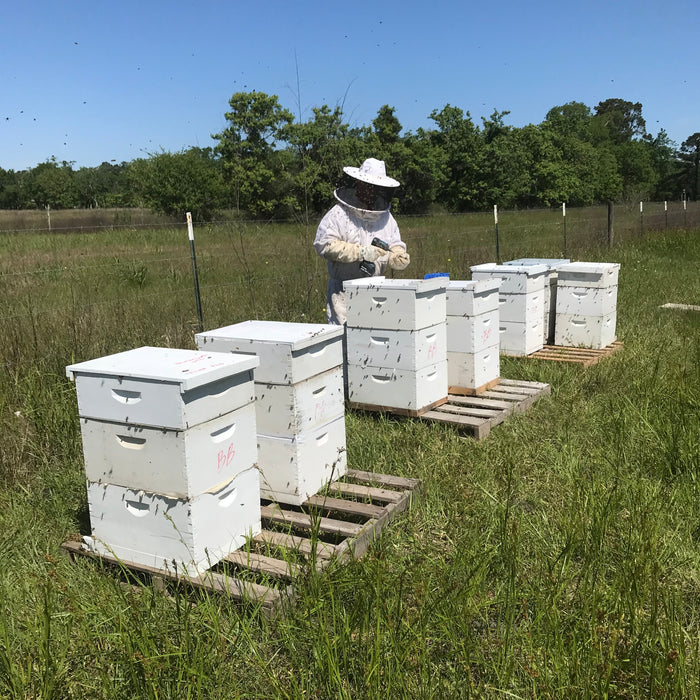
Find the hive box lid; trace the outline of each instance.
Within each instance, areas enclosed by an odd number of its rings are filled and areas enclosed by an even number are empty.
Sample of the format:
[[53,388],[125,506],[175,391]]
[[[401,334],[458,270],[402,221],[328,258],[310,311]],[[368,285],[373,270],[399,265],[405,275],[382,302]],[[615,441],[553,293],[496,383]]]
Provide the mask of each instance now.
[[442,289],[446,289],[449,283],[449,279],[445,277],[437,277],[426,279],[390,279],[380,276],[345,281],[343,284],[346,291],[350,289],[367,289],[404,290],[413,291],[419,293]]
[[243,341],[240,352],[250,352],[250,344],[263,344],[288,345],[291,351],[301,350],[342,335],[344,331],[343,326],[327,324],[316,324],[255,320],[251,320],[194,335],[197,344],[206,339],[237,340]]
[[565,264],[570,263],[570,259],[533,258],[522,258],[504,262],[503,265],[515,266],[545,265],[549,270],[554,270]]
[[597,287],[617,286],[620,264],[616,263],[594,262],[574,262],[562,266],[558,268],[559,284],[565,285]]
[[451,292],[459,293],[462,292],[476,294],[485,294],[498,291],[500,286],[500,279],[496,278],[489,279],[460,281],[451,281],[447,287],[448,299]]
[[545,274],[549,270],[545,265],[535,264],[512,265],[508,264],[486,263],[469,267],[472,274],[477,273],[481,273],[490,274],[494,276],[501,276],[526,275],[529,277],[534,277]]
[[105,375],[147,380],[179,385],[182,393],[232,375],[251,370],[259,365],[259,359],[253,355],[235,354],[144,346],[138,348],[67,366],[66,373],[69,378],[74,379],[76,375]]

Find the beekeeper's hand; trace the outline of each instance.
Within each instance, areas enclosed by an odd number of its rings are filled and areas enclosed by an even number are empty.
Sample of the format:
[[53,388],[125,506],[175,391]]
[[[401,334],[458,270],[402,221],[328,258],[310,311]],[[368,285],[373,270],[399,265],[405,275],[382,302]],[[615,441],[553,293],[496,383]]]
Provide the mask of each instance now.
[[393,246],[390,250],[388,261],[388,266],[392,269],[401,271],[406,268],[410,262],[410,256],[402,246]]
[[385,251],[375,246],[371,245],[361,245],[361,251],[362,259],[369,262],[374,262],[381,256],[385,255]]

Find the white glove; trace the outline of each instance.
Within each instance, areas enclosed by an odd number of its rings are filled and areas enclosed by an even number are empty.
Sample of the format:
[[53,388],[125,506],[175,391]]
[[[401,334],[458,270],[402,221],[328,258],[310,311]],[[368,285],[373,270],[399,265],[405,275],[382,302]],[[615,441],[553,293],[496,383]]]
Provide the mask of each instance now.
[[361,251],[361,247],[357,244],[339,240],[333,240],[327,244],[323,251],[323,257],[330,260],[342,263],[362,262]]
[[390,250],[388,265],[391,269],[398,270],[403,270],[410,264],[410,255],[400,246],[393,246]]
[[369,245],[362,245],[360,248],[361,255],[363,260],[370,262],[374,262],[380,257],[385,254],[385,251],[375,246]]

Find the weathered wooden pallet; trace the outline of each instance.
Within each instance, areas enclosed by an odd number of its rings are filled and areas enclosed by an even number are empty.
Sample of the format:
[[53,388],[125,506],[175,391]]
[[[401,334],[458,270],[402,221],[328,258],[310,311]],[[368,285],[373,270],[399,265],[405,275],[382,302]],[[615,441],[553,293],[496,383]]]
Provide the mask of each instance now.
[[527,410],[534,402],[551,393],[551,388],[549,384],[538,382],[501,379],[498,385],[476,396],[462,396],[450,394],[447,401],[438,408],[421,415],[422,419],[451,425],[479,440],[485,438],[493,427],[505,421],[509,415]]
[[341,563],[364,555],[372,543],[398,514],[407,509],[420,492],[421,480],[350,469],[343,477],[332,482],[320,493],[311,497],[299,507],[288,506],[265,500],[261,501],[263,531],[248,540],[246,545],[200,576],[188,576],[173,570],[160,569],[122,560],[90,551],[80,542],[70,540],[61,546],[71,557],[84,556],[118,567],[126,574],[150,576],[155,586],[163,587],[168,582],[229,596],[234,600],[251,604],[267,615],[279,615],[293,601],[297,588],[310,566],[319,572],[332,563]]
[[603,348],[597,349],[549,345],[545,345],[542,349],[524,357],[550,361],[555,361],[579,364],[585,368],[597,363],[623,348],[623,341],[616,341]]

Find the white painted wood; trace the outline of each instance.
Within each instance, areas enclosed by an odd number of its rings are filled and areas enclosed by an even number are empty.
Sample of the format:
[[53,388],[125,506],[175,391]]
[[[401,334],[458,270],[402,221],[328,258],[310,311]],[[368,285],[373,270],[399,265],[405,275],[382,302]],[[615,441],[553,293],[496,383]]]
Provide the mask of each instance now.
[[[511,294],[503,293],[499,294],[499,314],[500,320],[527,323],[540,315],[544,320],[545,292],[544,287],[542,290],[521,294]],[[548,285],[546,290],[548,298],[549,289]]]
[[255,380],[262,383],[295,384],[327,370],[341,366],[343,362],[342,349],[343,327],[338,325],[294,323],[255,320],[240,323],[196,334],[195,341],[198,348],[211,351],[252,354],[259,357],[260,364],[255,373]]
[[560,267],[571,262],[570,259],[542,258],[521,258],[504,262],[503,265],[518,266],[522,266],[543,265],[551,271],[555,271]]
[[605,347],[616,340],[616,312],[601,316],[584,316],[564,314],[557,314],[555,340],[555,345],[600,349]]
[[483,279],[485,280],[455,281],[450,281],[446,291],[446,315],[451,316],[474,316],[496,310],[498,306],[498,295],[500,283],[500,279]]
[[446,290],[449,280],[445,276],[423,280],[399,279],[387,279],[380,276],[366,279],[351,280],[344,283],[347,311],[347,327],[355,327],[371,329],[406,330],[419,330],[444,321],[446,316]]
[[66,367],[67,375],[75,380],[79,415],[83,417],[147,426],[162,427],[168,429],[185,429],[230,412],[254,399],[253,372],[258,363],[258,358],[250,356],[164,348],[143,347]]
[[473,280],[496,279],[501,279],[499,294],[524,294],[543,290],[548,271],[547,267],[543,265],[500,265],[493,263],[487,263],[470,267]]
[[447,353],[476,353],[499,345],[499,311],[498,309],[473,316],[447,316]]
[[253,467],[257,461],[256,422],[255,404],[252,402],[229,413],[188,429],[180,431],[108,422],[86,418],[81,419],[81,431],[87,481],[106,483],[158,493],[182,499],[193,498]]
[[261,476],[260,487],[262,496],[282,503],[299,505],[326,485],[329,481],[345,474],[347,470],[345,420],[344,415],[309,431],[300,433],[290,438],[258,434],[258,451]]
[[442,322],[416,331],[404,330],[372,329],[348,327],[346,331],[347,351],[347,363],[356,365],[382,367],[392,367],[396,369],[416,371],[426,366],[446,360],[446,322]]
[[540,258],[521,258],[502,263],[505,265],[522,266],[531,265],[543,265],[548,268],[547,277],[549,287],[545,281],[544,314],[544,329],[543,342],[546,344],[554,344],[556,312],[557,282],[559,268],[564,265],[570,263],[570,259]]
[[556,312],[560,314],[590,316],[604,316],[616,312],[617,304],[617,286],[611,286],[599,288],[591,287],[561,286],[558,291]]
[[255,383],[256,401],[257,429],[259,433],[287,437],[314,429],[343,415],[345,410],[343,380],[343,366],[326,371],[292,385],[286,384]]
[[557,283],[558,287],[569,286],[601,288],[617,286],[619,277],[620,263],[583,262],[574,262],[558,267],[558,278]]
[[543,347],[544,325],[543,318],[541,315],[525,323],[499,320],[499,338],[500,350],[502,354],[519,355],[529,355]]
[[392,367],[377,367],[348,364],[347,368],[350,402],[407,410],[418,411],[447,396],[447,360],[417,370],[399,370]]
[[87,490],[94,551],[114,556],[123,560],[159,568],[182,571],[192,574],[201,573],[244,544],[246,536],[261,532],[260,483],[257,469],[251,468],[213,490],[190,499],[180,499],[155,493],[109,484],[87,483]]
[[474,353],[456,352],[447,351],[448,386],[475,389],[500,377],[500,365],[499,346],[497,344]]

